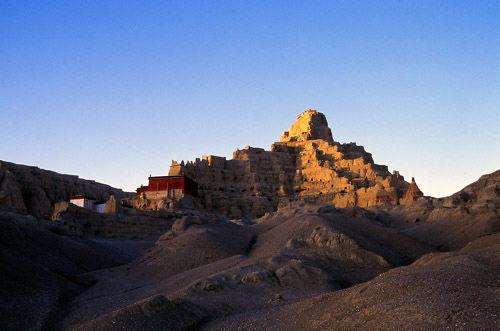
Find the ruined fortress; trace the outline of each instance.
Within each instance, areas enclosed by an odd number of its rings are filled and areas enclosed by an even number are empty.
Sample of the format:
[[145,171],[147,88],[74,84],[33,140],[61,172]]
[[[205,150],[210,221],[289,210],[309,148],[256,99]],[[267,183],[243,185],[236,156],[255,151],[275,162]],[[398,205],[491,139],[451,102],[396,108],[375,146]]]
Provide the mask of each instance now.
[[300,201],[315,203],[331,204],[337,207],[347,207],[354,206],[367,207],[383,204],[408,204],[423,196],[414,180],[409,183],[396,171],[391,174],[386,166],[375,164],[371,154],[366,152],[364,148],[353,143],[342,144],[334,140],[325,115],[315,110],[307,110],[299,115],[290,129],[282,134],[280,140],[272,144],[270,152],[260,148],[249,147],[233,152],[233,159],[209,155],[186,163],[173,161],[168,175],[161,178],[176,178],[183,177],[196,184],[196,192],[191,194],[176,194],[167,200],[168,194],[159,194],[160,199],[151,198],[156,194],[145,194],[142,186],[134,200],[135,207],[148,209],[170,208],[187,204],[198,208],[216,211],[231,218],[258,217],[286,205]]

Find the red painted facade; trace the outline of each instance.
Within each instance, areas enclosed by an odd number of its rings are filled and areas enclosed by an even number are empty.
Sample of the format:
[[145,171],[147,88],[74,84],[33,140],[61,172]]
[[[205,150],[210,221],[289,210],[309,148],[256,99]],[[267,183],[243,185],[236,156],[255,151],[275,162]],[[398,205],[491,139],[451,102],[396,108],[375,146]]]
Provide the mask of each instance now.
[[159,191],[164,191],[181,189],[184,193],[189,194],[193,196],[197,196],[197,185],[195,182],[184,176],[160,176],[156,177],[149,177],[149,182],[148,186],[142,186],[135,191],[139,194],[144,192]]

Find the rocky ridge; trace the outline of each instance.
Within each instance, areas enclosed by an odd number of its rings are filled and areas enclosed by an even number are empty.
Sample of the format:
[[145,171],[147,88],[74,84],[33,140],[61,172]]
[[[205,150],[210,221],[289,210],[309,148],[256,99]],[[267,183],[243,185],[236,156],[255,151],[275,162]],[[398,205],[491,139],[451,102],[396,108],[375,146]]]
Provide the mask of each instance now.
[[3,161],[0,161],[0,208],[9,209],[28,213],[37,217],[50,218],[53,211],[54,204],[60,201],[68,201],[71,196],[78,194],[83,194],[94,197],[99,200],[107,200],[112,193],[117,199],[131,195],[116,188],[90,180],[81,179],[77,176],[61,174],[31,166],[21,165]]

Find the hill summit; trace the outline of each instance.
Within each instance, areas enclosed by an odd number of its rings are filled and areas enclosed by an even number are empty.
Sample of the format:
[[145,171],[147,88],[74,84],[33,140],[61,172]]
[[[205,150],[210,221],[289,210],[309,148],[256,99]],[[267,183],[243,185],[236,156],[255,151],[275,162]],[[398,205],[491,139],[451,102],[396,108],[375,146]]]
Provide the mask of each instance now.
[[285,131],[280,138],[280,142],[301,141],[320,139],[333,143],[333,139],[331,130],[328,126],[328,123],[325,115],[315,110],[310,109],[305,111],[298,116],[296,122],[291,127],[289,131]]
[[[315,110],[309,109],[299,115],[290,129],[282,134],[280,140],[272,145],[270,151],[249,146],[235,151],[232,159],[211,155],[207,155],[192,161],[178,163],[173,160],[168,176],[184,176],[197,183],[197,193],[190,203],[198,208],[216,211],[233,218],[257,217],[297,202],[332,204],[337,207],[350,207],[355,206],[366,207],[383,204],[395,205],[412,203],[423,195],[415,183],[410,184],[396,171],[391,174],[387,166],[375,164],[372,155],[354,143],[339,143],[334,140],[325,115]],[[168,208],[178,202],[179,197],[155,198],[155,194],[144,195],[138,194],[134,203],[137,208],[156,209]]]

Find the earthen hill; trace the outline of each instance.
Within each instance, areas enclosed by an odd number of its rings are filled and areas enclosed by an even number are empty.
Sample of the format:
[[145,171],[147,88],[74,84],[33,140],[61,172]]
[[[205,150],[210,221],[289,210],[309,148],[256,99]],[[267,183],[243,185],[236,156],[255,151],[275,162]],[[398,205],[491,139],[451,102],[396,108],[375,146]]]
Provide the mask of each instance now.
[[[171,186],[158,189],[157,184],[140,188],[133,202],[135,207],[143,209],[159,209],[190,205],[203,209],[216,211],[231,218],[258,217],[296,202],[331,204],[340,208],[357,206],[364,207],[388,204],[392,205],[407,204],[423,196],[414,180],[409,183],[396,171],[390,173],[387,166],[376,164],[371,155],[364,148],[353,143],[340,143],[334,140],[326,118],[323,114],[315,110],[307,110],[299,115],[290,129],[282,134],[280,140],[272,145],[270,151],[248,146],[233,153],[233,159],[210,155],[186,163],[173,161],[169,173],[172,182]],[[189,186],[188,195],[175,184],[184,178]]]

